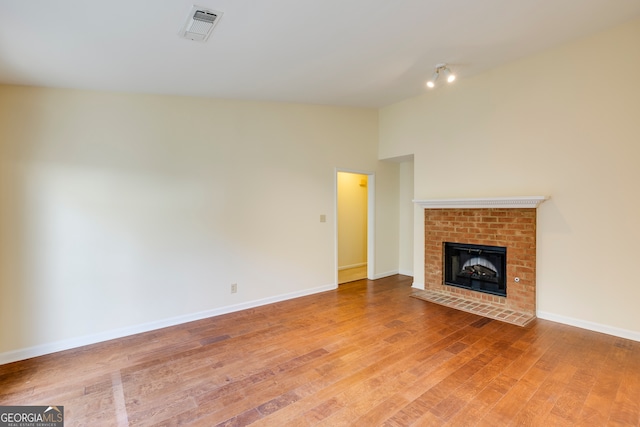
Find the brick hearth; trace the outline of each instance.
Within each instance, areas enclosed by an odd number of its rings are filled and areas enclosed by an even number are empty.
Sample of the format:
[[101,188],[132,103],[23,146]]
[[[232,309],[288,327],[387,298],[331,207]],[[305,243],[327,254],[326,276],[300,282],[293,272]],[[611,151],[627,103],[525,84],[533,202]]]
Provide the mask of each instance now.
[[[455,208],[453,209],[425,209],[425,291],[467,301],[471,304],[477,302],[495,309],[499,312],[513,312],[533,320],[536,310],[536,208]],[[507,248],[507,297],[501,297],[443,284],[443,242],[465,243],[483,245],[502,246]],[[517,276],[520,280],[515,282]]]

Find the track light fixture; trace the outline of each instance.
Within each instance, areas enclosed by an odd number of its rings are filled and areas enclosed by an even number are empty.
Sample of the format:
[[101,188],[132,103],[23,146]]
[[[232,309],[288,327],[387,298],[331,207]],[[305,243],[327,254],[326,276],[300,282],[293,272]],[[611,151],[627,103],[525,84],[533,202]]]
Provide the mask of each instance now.
[[455,74],[453,74],[446,64],[442,63],[436,65],[435,70],[430,80],[425,84],[429,88],[434,88],[437,80],[442,73],[447,82],[449,83],[453,82],[456,78]]

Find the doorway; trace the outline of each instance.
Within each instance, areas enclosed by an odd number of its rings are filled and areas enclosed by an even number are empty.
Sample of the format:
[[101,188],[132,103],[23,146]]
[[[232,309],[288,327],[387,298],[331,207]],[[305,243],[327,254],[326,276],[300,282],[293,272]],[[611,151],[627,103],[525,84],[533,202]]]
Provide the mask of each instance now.
[[373,174],[363,172],[342,170],[337,172],[336,199],[337,283],[340,284],[373,277],[373,267],[370,256],[373,252],[373,223],[371,218],[373,210]]

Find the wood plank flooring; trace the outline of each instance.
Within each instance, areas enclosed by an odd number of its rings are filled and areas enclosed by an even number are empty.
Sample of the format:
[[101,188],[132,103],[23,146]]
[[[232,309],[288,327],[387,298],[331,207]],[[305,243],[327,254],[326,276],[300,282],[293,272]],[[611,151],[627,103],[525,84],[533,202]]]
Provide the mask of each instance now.
[[640,343],[537,319],[524,328],[411,298],[411,277],[395,276],[375,281],[362,280],[346,284],[332,291],[10,364],[0,366],[0,405],[64,405],[67,426],[303,426],[636,426],[640,425]]

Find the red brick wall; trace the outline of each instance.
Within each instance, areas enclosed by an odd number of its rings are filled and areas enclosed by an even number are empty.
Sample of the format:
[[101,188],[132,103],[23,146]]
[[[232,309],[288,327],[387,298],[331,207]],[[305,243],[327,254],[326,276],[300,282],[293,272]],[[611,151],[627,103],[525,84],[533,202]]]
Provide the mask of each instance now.
[[[461,296],[467,299],[474,299],[498,307],[535,315],[536,290],[536,208],[517,209],[483,209],[425,209],[425,288]],[[507,298],[450,286],[443,284],[443,242],[450,242],[507,247]],[[515,276],[520,278],[519,284],[514,281]]]

